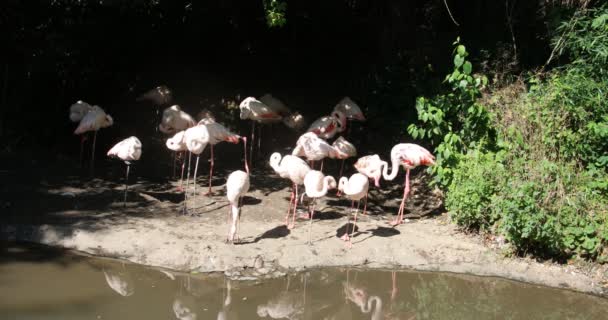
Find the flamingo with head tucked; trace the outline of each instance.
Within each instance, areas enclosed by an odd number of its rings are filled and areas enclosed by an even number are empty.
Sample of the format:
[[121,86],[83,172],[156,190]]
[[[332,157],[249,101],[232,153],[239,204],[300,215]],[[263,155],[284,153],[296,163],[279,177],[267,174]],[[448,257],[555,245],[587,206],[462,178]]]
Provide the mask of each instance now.
[[196,125],[194,118],[187,113],[183,111],[179,105],[173,105],[163,111],[161,122],[159,125],[159,130],[166,134],[174,134],[179,131],[185,130]]
[[[175,152],[184,152],[188,150],[185,139],[185,134],[186,130],[177,132],[174,136],[170,137],[172,138],[167,139],[166,144],[167,148]],[[181,167],[180,183],[177,189],[181,192],[183,190],[182,186],[184,173],[184,169],[186,160],[184,156]],[[187,164],[190,166],[190,163]]]
[[334,107],[334,111],[340,111],[345,115],[348,120],[367,121],[365,117],[359,106],[352,100],[348,97],[344,97],[343,99],[339,101],[337,105]]
[[235,144],[239,143],[239,139],[240,141],[242,137],[234,133],[229,130],[221,124],[210,118],[207,118],[200,121],[198,125],[205,125],[209,133],[210,155],[209,189],[207,194],[211,195],[212,191],[212,184],[214,161],[214,145],[215,145],[221,142],[227,142]]
[[[70,106],[70,112],[69,117],[71,121],[77,123],[81,121],[87,113],[93,109],[93,107],[87,103],[81,100],[80,100]],[[83,153],[84,147],[84,143],[86,139],[85,134],[81,135],[79,164],[82,165]]]
[[386,180],[392,180],[398,175],[398,166],[401,165],[406,170],[406,174],[403,197],[400,206],[397,218],[390,224],[394,226],[402,223],[403,219],[405,202],[410,190],[410,182],[409,180],[410,170],[421,165],[430,166],[435,164],[435,157],[427,150],[419,145],[408,143],[401,143],[394,146],[391,151],[391,160],[392,166],[391,173],[388,175],[388,166],[385,161],[383,165],[383,178]]
[[[282,178],[290,179],[292,183],[292,189],[291,196],[285,222],[289,229],[293,228],[295,225],[295,218],[298,199],[298,185],[304,184],[304,179],[306,175],[310,170],[310,168],[305,161],[298,157],[291,155],[286,155],[282,157],[280,153],[276,152],[271,155],[269,163],[275,172]],[[291,212],[292,201],[294,203],[293,208],[293,214],[292,223],[289,225],[289,216]]]
[[261,101],[253,97],[247,97],[239,104],[240,114],[240,119],[245,120],[252,120],[251,144],[250,157],[254,157],[253,156],[253,147],[255,143],[255,126],[256,122],[262,124],[273,123],[280,122],[283,118],[280,113],[272,108]]
[[123,206],[126,206],[126,201],[128,184],[129,168],[130,170],[131,161],[136,161],[140,159],[142,152],[142,145],[140,141],[137,137],[133,136],[123,140],[114,146],[107,152],[107,156],[112,157],[118,158],[124,161],[127,167],[126,168],[125,186],[124,191]]
[[323,139],[327,140],[333,138],[337,133],[342,132],[346,129],[346,117],[344,113],[340,111],[333,111],[330,116],[324,116],[320,118],[313,122],[307,131],[310,132],[314,132],[318,136]]
[[[94,105],[84,115],[81,119],[78,126],[73,133],[78,135],[90,131],[94,131],[94,135],[92,147],[91,162],[91,172],[94,167],[94,158],[96,139],[98,129],[109,127],[113,124],[113,119],[110,115],[106,114],[104,110],[98,106]],[[72,118],[72,112],[70,113],[71,119],[76,119],[76,117]],[[78,104],[83,101],[79,101]],[[86,106],[82,107],[86,109]]]
[[[351,209],[348,216],[346,231],[342,238],[343,240],[348,241],[348,246],[352,247],[352,237],[356,228],[357,216],[361,199],[365,197],[364,214],[365,214],[367,202],[367,194],[369,186],[369,182],[367,177],[359,173],[355,173],[349,178],[345,177],[341,177],[338,184],[339,190],[349,199],[351,199]],[[350,217],[351,212],[354,207],[354,202],[357,201],[357,207],[355,214],[353,229],[350,235],[348,233]]]
[[355,146],[341,136],[332,143],[332,145],[335,149],[340,152],[337,158],[342,160],[339,175],[337,175],[341,177],[343,172],[344,163],[347,158],[354,157],[358,154]]
[[[305,157],[310,161],[315,161],[322,160],[327,157],[332,158],[341,158],[346,157],[346,154],[329,144],[324,140],[320,138],[313,132],[307,132],[299,137],[297,141],[296,146],[292,152],[292,155],[301,157]],[[321,166],[321,172],[322,170],[322,164]]]
[[314,210],[317,199],[322,197],[327,194],[328,190],[336,188],[337,184],[335,179],[331,176],[325,176],[321,171],[311,170],[305,175],[304,181],[305,193],[302,194],[302,198],[305,195],[310,198],[312,198],[312,201],[309,207],[310,218],[309,223],[309,245],[311,242],[311,235],[312,223],[314,216]]

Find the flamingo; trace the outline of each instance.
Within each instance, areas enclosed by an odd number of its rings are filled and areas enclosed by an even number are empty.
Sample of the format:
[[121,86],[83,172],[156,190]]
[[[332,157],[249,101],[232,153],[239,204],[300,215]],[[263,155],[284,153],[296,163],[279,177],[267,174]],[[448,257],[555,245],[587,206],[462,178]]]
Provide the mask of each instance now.
[[190,173],[191,154],[194,153],[197,157],[195,166],[194,177],[194,187],[193,196],[196,191],[196,178],[200,156],[201,153],[203,152],[210,140],[210,134],[207,126],[203,124],[200,124],[186,130],[184,134],[185,138],[186,146],[190,153],[188,161],[188,170],[185,190],[185,202],[187,198],[186,193],[187,195],[188,190]]
[[126,207],[126,202],[128,183],[128,178],[131,161],[136,161],[140,159],[142,152],[142,145],[139,139],[134,136],[132,136],[126,139],[125,139],[118,143],[114,146],[107,152],[107,156],[111,157],[115,157],[120,159],[124,161],[127,167],[126,168],[125,186],[124,190],[123,207]]
[[312,199],[312,202],[309,206],[310,215],[309,226],[309,245],[311,242],[311,235],[312,223],[314,215],[314,210],[315,204],[317,199],[322,197],[327,194],[328,190],[336,188],[337,184],[335,179],[331,176],[324,176],[322,172],[314,170],[310,170],[305,176],[304,181],[305,192],[302,197],[305,195]]
[[[77,123],[81,121],[87,113],[93,109],[91,105],[81,100],[79,100],[70,106],[70,112],[69,117],[71,121]],[[86,139],[85,135],[81,135],[80,154],[80,165],[82,165],[83,151],[84,147],[84,143]]]
[[257,122],[261,124],[269,123],[273,123],[280,122],[283,117],[276,111],[261,101],[253,97],[247,97],[241,102],[239,106],[240,110],[240,119],[245,120],[247,119],[252,120],[251,145],[250,156],[253,157],[253,147],[255,143],[255,123]]
[[[357,216],[360,204],[360,200],[365,197],[364,214],[365,214],[367,202],[367,194],[369,186],[368,178],[364,175],[359,173],[355,173],[349,178],[345,177],[341,177],[338,184],[339,189],[347,198],[351,199],[351,209],[348,216],[346,232],[342,237],[342,239],[349,242],[348,246],[351,247],[352,245],[352,237],[356,228]],[[349,237],[348,233],[350,217],[351,212],[354,207],[354,201],[357,201],[357,208],[355,215],[353,229]]]
[[383,166],[386,165],[386,162],[380,159],[379,155],[375,154],[374,155],[370,155],[359,158],[354,165],[355,169],[360,173],[366,176],[371,179],[373,179],[377,188],[381,187],[380,186],[380,180],[382,176]]
[[246,137],[243,137],[244,151],[245,171],[238,170],[231,173],[227,179],[226,188],[227,188],[226,195],[230,203],[232,219],[232,224],[228,234],[227,243],[233,243],[238,229],[242,204],[242,198],[244,194],[248,192],[250,186],[249,169],[247,162],[247,158],[246,154],[247,150],[246,141]]
[[307,131],[309,132],[313,132],[321,138],[326,140],[332,138],[339,132],[343,132],[346,128],[346,117],[344,113],[340,111],[333,111],[331,115],[322,117],[313,122]]
[[[292,191],[289,206],[285,220],[285,224],[291,229],[295,226],[295,218],[298,196],[298,185],[304,184],[304,179],[306,175],[310,170],[310,168],[305,161],[298,157],[291,155],[286,155],[282,157],[280,153],[276,152],[271,155],[269,163],[275,172],[282,178],[290,179],[292,183]],[[292,223],[288,225],[292,202],[294,202]]]
[[[324,140],[318,137],[315,133],[311,132],[307,132],[299,137],[297,141],[296,146],[292,152],[292,155],[302,157],[306,157],[310,161],[314,161],[321,160],[327,157],[332,158],[337,158],[346,157],[346,154],[337,149],[330,145]],[[322,164],[321,169],[322,171]]]
[[136,98],[136,101],[149,101],[153,103],[157,106],[161,106],[169,104],[172,102],[173,98],[172,90],[165,85],[160,85],[148,91]]
[[[209,133],[210,155],[210,162],[209,185],[209,189],[207,194],[212,194],[212,182],[214,162],[214,145],[224,141],[230,143],[237,144],[242,137],[228,130],[226,127],[210,118],[205,118],[199,122],[199,125],[205,125]],[[196,168],[195,170],[195,185],[196,183]]]
[[[176,133],[187,129],[192,127],[197,124],[194,119],[187,113],[181,110],[181,107],[178,105],[173,105],[163,111],[161,122],[158,127],[158,128],[162,133],[171,135]],[[177,155],[177,153],[174,153],[173,170],[173,175],[175,175],[175,166]]]
[[426,149],[418,145],[409,143],[401,143],[394,146],[391,151],[391,160],[392,166],[391,173],[388,175],[388,166],[386,162],[383,163],[383,178],[386,180],[391,181],[398,175],[398,166],[401,165],[406,171],[404,191],[397,218],[390,224],[394,226],[402,223],[403,219],[405,201],[410,191],[410,182],[409,180],[410,170],[421,165],[429,166],[435,164],[435,157]]
[[[173,136],[171,138],[167,139],[166,144],[167,148],[175,152],[184,152],[188,150],[185,139],[185,130],[183,130],[178,132]],[[183,179],[185,163],[185,157],[181,167],[181,173],[179,187],[177,188],[181,193],[182,187]],[[187,164],[190,166],[190,163]]]
[[[371,320],[379,320],[384,318],[383,307],[382,301],[380,297],[373,295],[369,296],[365,289],[350,284],[344,283],[344,291],[346,298],[356,304],[360,309],[362,313],[369,314],[371,311]],[[375,301],[375,309],[373,304]]]
[[94,137],[92,146],[91,163],[91,171],[94,167],[94,156],[97,132],[99,129],[108,127],[113,124],[113,119],[110,115],[106,114],[104,110],[97,105],[91,107],[89,111],[85,113],[80,121],[78,126],[73,133],[78,135],[90,131],[94,131]]
[[306,121],[302,114],[296,111],[295,111],[283,117],[283,124],[294,131],[300,131],[305,127],[306,123]]
[[344,97],[343,99],[339,101],[337,105],[334,107],[334,111],[339,111],[343,113],[346,117],[349,120],[366,121],[366,119],[358,105],[348,97]]
[[196,125],[195,120],[187,113],[181,110],[181,107],[178,105],[173,105],[163,111],[161,122],[159,125],[159,130],[166,134],[174,134],[179,131],[187,129]]
[[347,158],[354,157],[358,154],[355,146],[341,136],[332,143],[332,147],[334,147],[337,151],[341,151],[337,158],[342,160],[339,175],[337,175],[341,177],[343,172],[344,163]]

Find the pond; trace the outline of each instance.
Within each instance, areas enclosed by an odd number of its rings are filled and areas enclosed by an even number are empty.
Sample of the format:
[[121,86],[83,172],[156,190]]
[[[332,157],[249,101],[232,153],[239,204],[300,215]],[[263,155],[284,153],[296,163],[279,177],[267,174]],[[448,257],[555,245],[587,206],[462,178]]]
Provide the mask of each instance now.
[[502,279],[453,274],[406,271],[377,271],[341,268],[318,269],[291,274],[279,279],[240,281],[230,280],[221,275],[187,274],[141,266],[108,259],[94,258],[51,248],[17,244],[3,244],[0,259],[0,314],[3,319],[277,319],[606,319],[608,314],[608,299],[574,292],[526,284]]

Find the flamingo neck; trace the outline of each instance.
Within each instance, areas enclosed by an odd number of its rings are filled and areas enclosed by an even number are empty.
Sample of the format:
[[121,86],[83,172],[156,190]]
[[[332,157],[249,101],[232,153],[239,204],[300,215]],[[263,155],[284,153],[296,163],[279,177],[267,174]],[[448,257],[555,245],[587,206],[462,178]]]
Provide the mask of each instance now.
[[247,139],[246,137],[242,137],[244,148],[244,160],[245,170],[248,175],[249,175],[250,171],[249,170],[247,154]]
[[392,165],[391,172],[392,173],[388,174],[388,164],[384,160],[381,166],[383,166],[382,174],[384,179],[389,181],[394,180],[398,173],[398,169],[399,163],[398,159],[391,159]]

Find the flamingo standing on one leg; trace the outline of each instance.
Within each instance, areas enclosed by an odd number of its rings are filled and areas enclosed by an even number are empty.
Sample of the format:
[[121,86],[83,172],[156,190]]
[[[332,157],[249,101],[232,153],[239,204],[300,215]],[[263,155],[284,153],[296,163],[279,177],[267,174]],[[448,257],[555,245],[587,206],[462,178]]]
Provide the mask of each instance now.
[[[324,140],[318,137],[315,133],[311,132],[307,132],[299,137],[296,146],[292,152],[292,155],[302,157],[306,157],[310,161],[315,161],[322,160],[327,157],[332,158],[336,158],[345,157],[346,155],[336,148],[329,144]],[[321,172],[322,170],[322,164],[321,166]]]
[[310,218],[309,223],[309,239],[308,241],[311,245],[311,233],[312,225],[314,214],[314,210],[317,199],[322,197],[327,194],[328,190],[336,188],[337,184],[335,179],[331,176],[324,176],[322,172],[314,170],[310,170],[306,175],[304,179],[305,192],[302,197],[305,195],[313,199],[309,207]]
[[107,156],[112,157],[116,157],[124,161],[127,167],[126,168],[125,186],[124,190],[123,207],[126,207],[126,202],[128,186],[128,179],[130,166],[132,161],[136,161],[140,159],[142,152],[142,145],[140,140],[137,137],[133,136],[123,140],[114,146],[107,152]]
[[202,153],[209,142],[210,136],[208,129],[206,125],[197,125],[186,130],[184,134],[185,143],[187,148],[190,152],[188,163],[188,168],[187,177],[184,195],[184,212],[188,211],[187,210],[187,198],[189,182],[190,172],[190,162],[191,154],[194,153],[197,157],[194,174],[194,190],[196,190],[196,176],[201,152]]
[[[188,150],[185,139],[185,130],[177,132],[172,138],[167,139],[166,144],[167,148],[175,152],[180,152],[184,153]],[[183,189],[182,187],[183,183],[184,169],[186,161],[185,155],[181,167],[181,172],[179,185],[177,189],[181,192]],[[187,164],[190,166],[190,163]]]
[[[71,121],[77,123],[81,121],[87,113],[93,109],[93,107],[87,103],[81,100],[80,100],[70,106],[70,114],[69,116]],[[87,137],[83,134],[81,137],[79,163],[82,166],[83,155],[84,143]]]
[[407,143],[402,143],[394,146],[391,151],[391,159],[392,167],[390,175],[388,173],[388,166],[385,161],[383,165],[383,179],[391,181],[398,175],[398,167],[399,165],[403,166],[406,171],[406,174],[403,197],[400,206],[397,218],[390,224],[394,226],[400,224],[403,220],[405,202],[410,190],[410,183],[409,178],[410,170],[421,165],[429,166],[435,164],[435,157],[427,150],[419,145]]
[[332,143],[332,145],[336,150],[340,151],[339,155],[335,158],[342,160],[340,169],[338,177],[341,177],[343,172],[344,163],[347,158],[354,157],[357,155],[357,151],[354,145],[345,139],[341,136]]
[[106,114],[104,110],[98,106],[91,106],[91,110],[85,114],[80,121],[78,126],[74,132],[74,134],[82,134],[89,131],[94,131],[94,135],[92,147],[91,162],[91,173],[94,168],[94,158],[96,139],[97,132],[99,129],[108,127],[113,124],[113,119],[110,115]]
[[[177,105],[173,105],[163,111],[161,122],[158,127],[161,132],[165,134],[175,134],[180,131],[183,131],[196,125],[194,118],[187,113],[181,110],[181,107]],[[175,174],[175,161],[177,154],[174,154],[173,169],[172,174]]]
[[318,136],[323,139],[327,140],[333,138],[337,133],[342,132],[346,129],[346,116],[340,111],[335,111],[329,116],[325,116],[320,118],[313,122],[307,131],[310,132],[314,132]]
[[[305,161],[298,157],[290,155],[286,155],[282,157],[280,153],[276,152],[271,155],[269,163],[276,173],[282,178],[289,178],[293,184],[289,206],[285,220],[285,224],[291,229],[295,226],[295,214],[296,216],[298,185],[304,184],[304,179],[306,175],[310,170],[310,168]],[[292,202],[294,202],[292,223],[289,225],[289,214],[290,216]]]
[[359,173],[355,173],[349,178],[345,177],[341,177],[339,181],[338,188],[347,198],[351,199],[351,212],[354,205],[354,201],[357,201],[357,208],[355,215],[353,229],[349,237],[348,233],[350,216],[350,210],[349,213],[347,222],[346,233],[342,236],[342,240],[349,241],[348,246],[351,247],[352,245],[352,237],[356,228],[357,216],[360,204],[360,200],[365,197],[364,214],[365,214],[367,202],[367,194],[369,186],[369,182],[367,177]]
[[255,143],[255,123],[257,122],[261,124],[268,123],[274,123],[282,121],[282,116],[278,112],[274,110],[264,103],[257,99],[253,97],[247,97],[241,102],[239,106],[240,110],[240,119],[246,120],[247,119],[252,120],[252,125],[250,157],[250,163],[253,158],[253,147]]
[[[200,121],[198,125],[205,125],[209,133],[210,155],[210,163],[209,184],[209,188],[207,194],[210,195],[212,194],[212,184],[214,161],[214,145],[224,141],[230,143],[237,144],[242,137],[228,130],[227,128],[211,119],[207,118]],[[196,175],[195,177],[195,184],[196,182]]]
[[250,186],[249,169],[247,162],[247,154],[246,137],[242,137],[244,146],[244,155],[245,171],[238,170],[231,173],[227,179],[226,188],[227,188],[226,195],[230,204],[232,221],[227,240],[228,243],[234,243],[236,235],[237,241],[238,241],[237,233],[240,222],[240,218],[242,203],[242,196],[248,192]]

